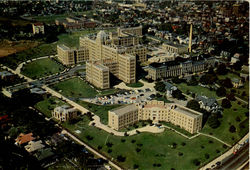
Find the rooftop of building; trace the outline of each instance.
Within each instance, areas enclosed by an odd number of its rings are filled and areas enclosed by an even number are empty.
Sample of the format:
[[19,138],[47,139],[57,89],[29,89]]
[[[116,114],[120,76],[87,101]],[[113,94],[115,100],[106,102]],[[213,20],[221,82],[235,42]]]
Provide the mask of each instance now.
[[123,106],[110,110],[110,112],[112,112],[119,116],[120,116],[132,111],[137,111],[138,109],[136,105],[135,104],[132,104]]
[[35,137],[33,137],[33,133],[30,133],[26,134],[22,133],[15,139],[18,144],[23,144],[31,141],[35,139]]
[[215,98],[209,98],[205,96],[198,96],[197,95],[196,100],[201,101],[204,105],[208,106],[212,106],[214,103],[218,103],[217,102]]
[[178,112],[186,115],[193,118],[197,118],[197,117],[201,116],[201,114],[197,114],[197,112],[187,108],[183,107],[182,107],[175,105],[173,109],[173,110],[178,111]]

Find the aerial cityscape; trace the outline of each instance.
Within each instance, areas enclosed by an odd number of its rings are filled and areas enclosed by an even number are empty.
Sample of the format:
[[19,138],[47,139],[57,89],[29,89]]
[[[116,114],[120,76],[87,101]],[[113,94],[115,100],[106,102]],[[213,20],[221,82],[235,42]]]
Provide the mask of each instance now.
[[0,170],[23,169],[75,170],[82,169],[114,170],[133,169],[149,170],[153,169],[170,170],[208,170],[212,169],[231,170],[249,169],[249,2],[241,0],[216,1],[186,0],[68,0],[0,0],[0,7],[0,149]]

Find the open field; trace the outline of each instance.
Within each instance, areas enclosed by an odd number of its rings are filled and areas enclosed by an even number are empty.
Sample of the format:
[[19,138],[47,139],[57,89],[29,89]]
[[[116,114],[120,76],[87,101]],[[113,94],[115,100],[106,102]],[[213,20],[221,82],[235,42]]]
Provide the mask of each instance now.
[[66,103],[59,99],[55,97],[50,97],[46,99],[37,103],[35,106],[36,109],[43,113],[48,117],[51,117],[52,116],[51,113],[54,109],[55,107],[60,106],[64,104],[66,104]]
[[[41,44],[32,48],[19,52],[18,52],[7,57],[1,59],[0,62],[14,69],[18,66],[17,65],[21,63],[30,59],[36,58],[49,55],[53,55],[57,53],[57,49],[56,49],[58,44],[65,44],[71,47],[77,47],[79,44],[79,37],[82,36],[86,35],[90,33],[98,32],[98,30],[84,30],[82,31],[75,31],[71,33],[66,34],[62,34],[58,36],[58,41],[48,44]],[[106,31],[112,31],[115,29],[111,29],[109,30]]]
[[51,59],[50,58],[46,58],[44,59],[40,59],[27,64],[22,68],[22,74],[23,74],[31,78],[38,78],[46,76],[57,73],[63,71],[64,68],[63,65],[61,65],[57,63]]
[[[204,136],[200,136],[191,140],[189,140],[169,130],[159,134],[143,133],[133,136],[124,137],[120,137],[114,136],[96,128],[92,126],[88,126],[89,119],[85,116],[84,116],[82,121],[80,121],[74,125],[70,125],[66,123],[62,125],[67,128],[74,133],[75,130],[79,130],[82,132],[79,134],[74,134],[81,138],[84,141],[96,149],[99,147],[100,152],[104,153],[106,155],[115,159],[116,160],[118,155],[125,157],[125,162],[118,162],[126,169],[134,169],[134,164],[138,165],[140,169],[155,169],[158,165],[157,169],[195,169],[199,168],[192,162],[196,159],[202,163],[199,165],[203,165],[211,160],[215,157],[219,155],[226,150],[222,144],[210,138]],[[109,147],[105,144],[110,143],[113,145]],[[93,137],[93,139],[87,139],[87,136]],[[207,153],[208,158],[204,157]],[[172,147],[176,144],[176,148]]]
[[[235,143],[245,135],[248,131],[249,124],[248,117],[244,116],[246,115],[244,114],[249,112],[248,108],[243,108],[240,104],[239,106],[238,101],[234,101],[236,102],[231,102],[232,106],[232,107],[228,109],[224,109],[223,114],[223,118],[219,119],[221,123],[221,124],[218,128],[214,129],[210,128],[206,123],[202,130],[203,133],[208,133],[206,134],[212,133],[212,135],[230,144],[234,144]],[[234,125],[236,128],[237,129],[235,133],[231,133],[228,128],[232,125]],[[240,121],[236,121],[236,117],[240,117]],[[240,125],[242,125],[241,127],[240,129]]]
[[197,85],[198,86],[189,86],[185,83],[181,83],[179,84],[175,84],[178,88],[179,89],[184,93],[188,92],[187,91],[195,93],[199,95],[204,95],[208,97],[219,98],[216,94],[216,92],[215,91],[211,91],[207,88],[202,87]]
[[79,78],[77,76],[76,78],[72,78],[58,83],[52,86],[52,88],[56,90],[56,91],[60,91],[61,89],[61,94],[70,98],[88,98],[95,97],[98,93],[97,91],[85,82]]
[[35,41],[25,40],[15,41],[3,40],[1,41],[0,42],[0,57],[2,57],[15,53],[23,51],[38,46],[39,42]]

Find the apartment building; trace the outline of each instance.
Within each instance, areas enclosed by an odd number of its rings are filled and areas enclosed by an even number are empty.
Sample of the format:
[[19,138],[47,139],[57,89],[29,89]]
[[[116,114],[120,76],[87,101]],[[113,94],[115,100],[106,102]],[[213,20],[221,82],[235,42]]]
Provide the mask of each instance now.
[[78,110],[70,106],[66,105],[61,105],[63,106],[59,106],[54,109],[52,113],[52,116],[56,119],[60,121],[67,121],[73,119],[77,117]]
[[163,121],[171,123],[187,131],[192,134],[197,132],[201,130],[202,126],[202,113],[200,113],[190,109],[177,104],[170,103],[165,103],[161,101],[152,100],[145,103],[141,103],[133,104],[110,110],[108,114],[109,118],[109,126],[117,130],[135,123],[140,120],[151,120],[155,123]]
[[105,89],[110,88],[109,77],[109,67],[105,66],[100,62],[96,61],[88,61],[90,62],[86,62],[86,80],[90,83],[94,85],[96,87],[101,89]]
[[214,67],[215,63],[215,59],[212,57],[208,58],[206,58],[201,60],[197,60],[195,61],[189,60],[181,62],[175,61],[170,61],[163,63],[152,63],[147,67],[145,69],[148,73],[147,78],[150,78],[154,80],[160,79],[162,78],[175,77],[179,76],[193,73],[197,73],[202,72],[207,70],[211,67]]
[[57,47],[58,59],[65,65],[74,65],[88,60],[89,56],[88,49],[82,47],[78,49],[72,48],[70,48],[65,45],[57,45]]

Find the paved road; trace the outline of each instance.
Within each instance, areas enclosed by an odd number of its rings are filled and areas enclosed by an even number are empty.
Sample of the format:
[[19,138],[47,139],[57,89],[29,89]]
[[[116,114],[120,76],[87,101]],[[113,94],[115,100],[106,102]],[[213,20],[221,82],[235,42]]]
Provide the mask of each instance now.
[[234,170],[241,166],[243,164],[247,161],[249,160],[249,148],[248,144],[243,148],[242,149],[242,150],[238,152],[235,156],[228,160],[220,167],[217,169],[224,170]]
[[236,146],[238,146],[238,144],[243,144],[248,138],[249,140],[249,133],[247,134],[236,144],[232,147],[226,152],[220,156],[210,162],[204,166],[200,168],[200,170],[204,170],[208,168],[210,168],[218,162],[220,162],[224,160],[232,155],[234,151]]
[[78,142],[80,144],[84,146],[93,153],[101,158],[106,159],[104,160],[108,160],[108,163],[115,168],[119,170],[122,170],[122,168],[113,162],[108,159],[108,158],[103,155],[102,155],[98,152],[92,148],[88,146],[88,145],[77,138],[69,132],[67,130],[63,130],[62,133],[65,134],[66,134],[74,140]]

